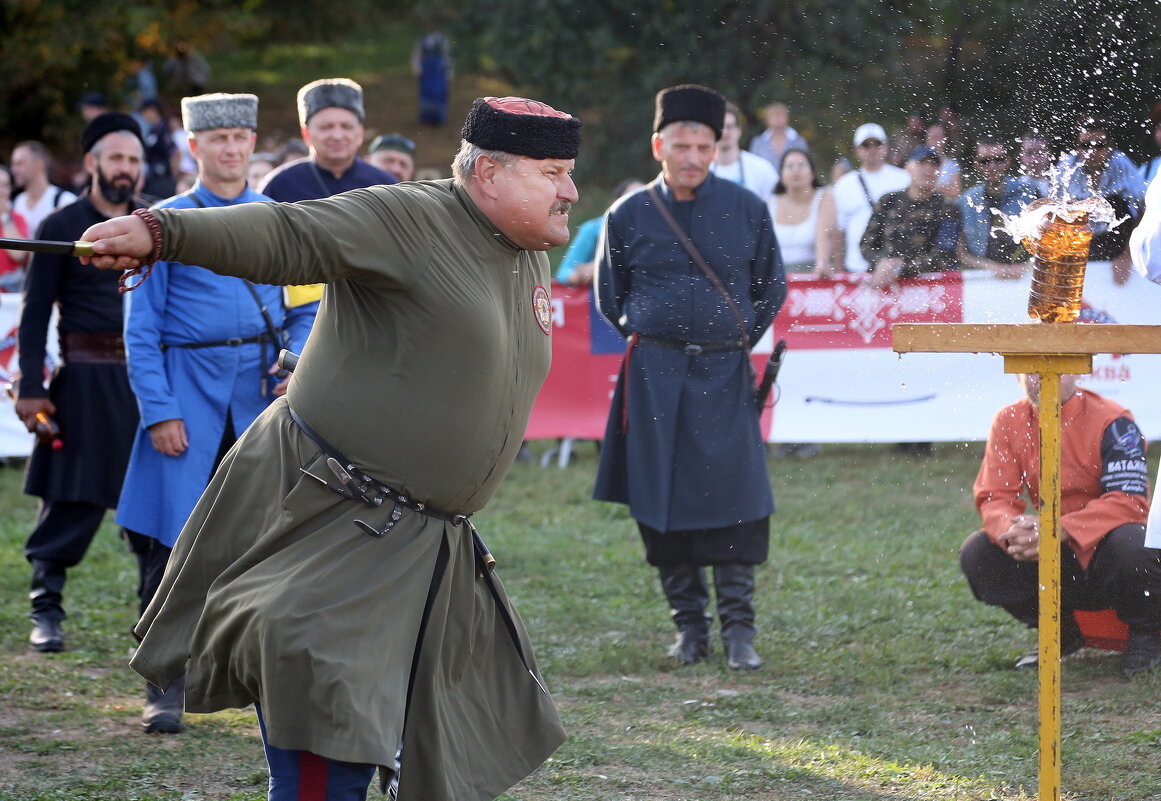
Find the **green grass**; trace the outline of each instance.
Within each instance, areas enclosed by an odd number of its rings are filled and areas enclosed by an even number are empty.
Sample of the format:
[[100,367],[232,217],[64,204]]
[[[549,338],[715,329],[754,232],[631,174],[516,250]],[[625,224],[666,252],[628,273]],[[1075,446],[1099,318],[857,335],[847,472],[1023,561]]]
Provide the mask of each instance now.
[[[974,602],[958,570],[956,548],[977,523],[969,491],[983,447],[977,444],[940,444],[931,460],[902,457],[886,445],[829,445],[813,460],[771,460],[776,502],[770,561],[758,570],[759,649],[767,666],[754,674],[729,671],[717,651],[709,663],[678,669],[663,657],[673,633],[654,573],[644,563],[634,525],[621,507],[588,500],[596,459],[593,445],[580,444],[568,469],[519,463],[478,523],[497,559],[504,582],[521,610],[571,737],[551,759],[505,797],[511,801],[681,800],[1028,801],[1037,796],[1036,676],[1011,670],[1012,660],[1031,644],[1031,635],[1002,613]],[[0,799],[18,801],[69,799],[264,799],[265,764],[250,711],[191,717],[188,733],[165,738],[139,734],[140,682],[125,667],[133,618],[134,565],[108,524],[87,559],[70,577],[66,631],[71,650],[51,657],[27,653],[22,542],[36,507],[19,493],[19,470],[9,466],[0,475]],[[1161,741],[1161,711],[1155,701],[1161,676],[1122,680],[1116,654],[1089,650],[1065,662],[1062,689],[1064,798],[1143,801],[1161,796],[1154,756]]]

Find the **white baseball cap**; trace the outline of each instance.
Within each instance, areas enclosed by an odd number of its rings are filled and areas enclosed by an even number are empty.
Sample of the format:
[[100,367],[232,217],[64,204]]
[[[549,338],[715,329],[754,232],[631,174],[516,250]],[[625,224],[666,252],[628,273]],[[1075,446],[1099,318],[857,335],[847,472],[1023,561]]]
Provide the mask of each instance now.
[[853,143],[856,147],[869,139],[876,139],[884,143],[888,141],[887,135],[884,129],[881,125],[874,123],[867,123],[858,127],[854,135]]

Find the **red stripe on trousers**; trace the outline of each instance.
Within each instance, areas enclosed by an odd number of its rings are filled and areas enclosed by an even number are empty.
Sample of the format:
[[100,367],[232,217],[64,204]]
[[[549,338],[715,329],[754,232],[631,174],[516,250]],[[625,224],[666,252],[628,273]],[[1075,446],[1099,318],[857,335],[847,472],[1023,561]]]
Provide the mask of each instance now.
[[327,771],[328,763],[326,759],[310,752],[302,751],[300,755],[299,778],[299,801],[326,801],[327,795]]

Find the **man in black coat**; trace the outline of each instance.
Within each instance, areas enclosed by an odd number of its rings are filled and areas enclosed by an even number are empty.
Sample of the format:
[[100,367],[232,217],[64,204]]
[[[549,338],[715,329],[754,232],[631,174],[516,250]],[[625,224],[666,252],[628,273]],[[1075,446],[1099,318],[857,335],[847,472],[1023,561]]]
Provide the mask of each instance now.
[[[755,651],[754,567],[767,559],[770,515],[774,510],[748,352],[770,326],[786,295],[785,277],[767,205],[749,190],[710,173],[725,119],[725,97],[704,87],[687,84],[659,92],[651,147],[663,170],[650,186],[619,199],[609,211],[595,271],[598,308],[630,342],[614,394],[594,491],[595,499],[627,504],[643,538],[647,561],[656,567],[679,635],[669,654],[683,664],[702,661],[710,652],[709,592],[705,568],[712,567],[722,640],[731,669],[757,669],[763,663]],[[698,253],[697,258],[680,244],[687,237]],[[668,223],[661,210],[668,210],[679,233]]]
[[[65,616],[62,599],[67,569],[81,562],[107,510],[116,506],[138,419],[137,406],[128,382],[122,336],[123,308],[117,273],[86,266],[73,256],[38,253],[32,259],[27,276],[19,330],[19,381],[15,410],[30,432],[37,430],[37,414],[49,415],[61,429],[58,446],[44,436],[37,443],[28,462],[24,491],[41,499],[36,525],[26,542],[25,555],[32,567],[30,646],[37,651],[52,652],[64,649],[61,622]],[[108,112],[92,120],[83,133],[84,165],[92,180],[85,196],[47,217],[40,230],[40,238],[75,242],[90,225],[143,206],[133,198],[143,171],[143,145],[139,128],[132,116]],[[61,359],[45,387],[48,324],[55,306],[59,314],[58,331]]]

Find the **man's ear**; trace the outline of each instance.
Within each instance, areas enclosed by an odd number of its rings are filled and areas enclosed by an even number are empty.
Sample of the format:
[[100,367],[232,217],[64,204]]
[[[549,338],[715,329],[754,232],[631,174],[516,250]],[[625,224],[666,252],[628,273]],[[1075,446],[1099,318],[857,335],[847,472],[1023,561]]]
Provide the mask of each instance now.
[[482,191],[489,197],[496,197],[499,193],[496,184],[498,173],[502,165],[487,155],[478,156],[474,165],[474,176]]
[[651,148],[653,156],[657,162],[662,162],[662,152],[663,140],[660,133],[654,133],[651,138]]
[[97,171],[96,159],[91,152],[83,154],[83,166],[85,171],[90,175],[95,175]]
[[306,125],[302,125],[300,128],[301,137],[308,148],[311,146],[311,138],[309,129]]

